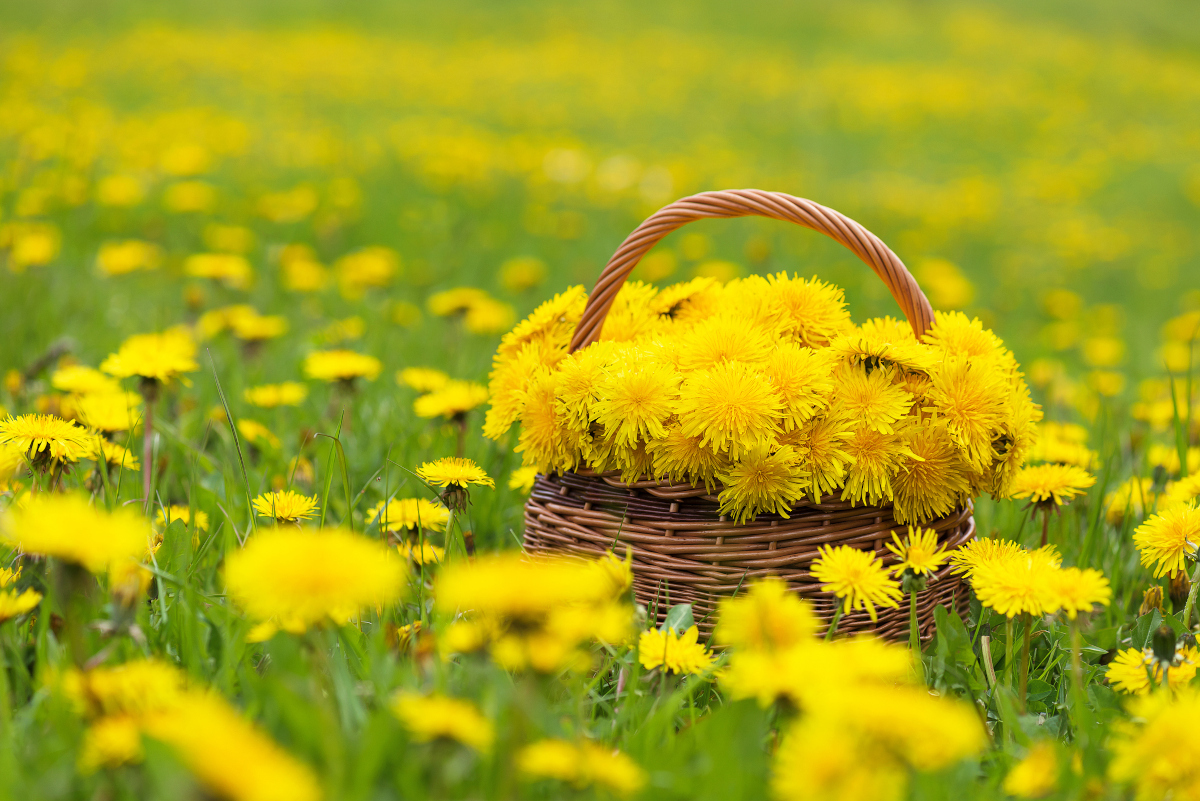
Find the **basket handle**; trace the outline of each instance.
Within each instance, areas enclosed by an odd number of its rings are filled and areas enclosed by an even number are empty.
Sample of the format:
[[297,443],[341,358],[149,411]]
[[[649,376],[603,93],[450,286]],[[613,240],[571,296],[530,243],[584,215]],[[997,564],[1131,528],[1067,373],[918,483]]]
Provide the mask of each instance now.
[[604,268],[590,296],[570,344],[569,351],[573,352],[598,340],[607,314],[625,280],[647,251],[668,234],[689,222],[705,218],[729,218],[747,216],[760,216],[792,222],[824,234],[851,250],[883,280],[919,338],[929,329],[933,321],[933,310],[928,300],[905,265],[880,239],[856,222],[838,212],[808,200],[782,193],[751,189],[704,192],[680,199],[664,207],[643,221],[625,240]]

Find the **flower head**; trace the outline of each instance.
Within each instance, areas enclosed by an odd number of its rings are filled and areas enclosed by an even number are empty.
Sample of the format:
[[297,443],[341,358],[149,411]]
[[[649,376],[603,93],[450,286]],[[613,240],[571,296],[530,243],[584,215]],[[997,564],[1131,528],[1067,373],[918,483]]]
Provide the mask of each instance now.
[[817,622],[808,604],[797,594],[791,591],[782,579],[770,577],[752,584],[745,594],[721,602],[715,640],[720,643],[746,649],[785,649],[808,642],[816,634]]
[[647,360],[633,363],[610,372],[599,388],[599,400],[595,406],[596,417],[608,436],[618,445],[633,447],[640,441],[646,442],[664,437],[667,432],[665,424],[673,413],[681,377],[670,367]]
[[1057,787],[1059,771],[1059,766],[1056,749],[1053,742],[1049,740],[1043,740],[1036,743],[1021,761],[1014,765],[1005,777],[1002,787],[1007,794],[1021,798],[1037,798],[1047,795]]
[[122,507],[109,512],[94,507],[82,496],[68,494],[64,495],[41,495],[30,498],[24,505],[10,509],[0,523],[0,539],[28,553],[54,557],[81,565],[95,574],[137,557],[145,552],[150,542],[152,532],[149,522],[134,512]]
[[18,593],[14,590],[0,590],[0,623],[12,618],[25,613],[35,608],[42,598],[42,594],[30,588]]
[[873,621],[877,620],[876,605],[896,608],[902,593],[897,583],[888,577],[886,569],[874,554],[844,545],[833,548],[826,545],[818,549],[820,557],[812,563],[811,574],[822,583],[821,590],[831,592],[844,601],[844,614],[856,608],[865,608]]
[[[1128,717],[1115,725],[1114,735],[1108,745],[1111,756],[1108,772],[1109,778],[1116,782],[1133,786],[1139,799],[1194,798],[1200,786],[1200,762],[1195,757],[1194,731],[1196,719],[1200,719],[1200,693],[1195,688],[1183,687],[1174,694],[1156,693],[1139,696],[1127,705]],[[1171,670],[1171,682],[1174,687],[1175,670]]]
[[383,544],[343,530],[300,530],[293,528],[277,528],[262,531],[250,539],[245,548],[228,556],[225,569],[225,581],[230,596],[256,621],[274,621],[286,631],[300,632],[327,619],[342,624],[363,610],[400,599],[406,588],[406,568],[394,551]]
[[886,434],[894,433],[893,425],[907,413],[913,404],[913,397],[905,388],[895,382],[895,372],[893,368],[880,367],[869,371],[861,367],[841,368],[836,374],[837,386],[834,403],[838,410],[856,427]]
[[464,415],[469,411],[487,402],[488,396],[488,388],[473,382],[450,380],[438,389],[429,392],[419,397],[414,401],[413,408],[417,416],[424,418],[442,417],[452,419]]
[[790,446],[783,446],[773,451],[760,444],[743,452],[741,458],[716,475],[725,487],[720,494],[721,514],[731,514],[737,522],[742,522],[760,512],[773,513],[788,519],[792,502],[803,497],[809,486],[808,477],[800,464],[796,451]]
[[318,502],[316,498],[300,494],[287,489],[287,491],[275,491],[261,495],[254,499],[253,504],[254,508],[260,517],[274,518],[277,523],[292,523],[311,518],[317,514]]
[[382,363],[375,357],[347,350],[329,350],[310,353],[305,359],[303,369],[306,377],[330,382],[339,381],[349,381],[361,377],[372,382],[382,370]]
[[90,436],[86,430],[69,421],[51,415],[27,414],[16,417],[8,417],[0,422],[0,445],[7,445],[21,452],[39,469],[47,468],[51,465],[77,461],[92,451]]
[[106,358],[99,368],[103,371],[119,378],[135,377],[167,383],[182,374],[198,370],[199,366],[195,359],[196,344],[187,330],[176,328],[160,333],[134,335],[126,340],[115,353]]
[[896,532],[891,533],[893,542],[886,546],[901,562],[891,570],[898,576],[909,570],[915,576],[931,576],[949,557],[944,548],[938,548],[937,532],[931,529],[915,528],[910,526],[905,540],[902,542]]
[[1081,569],[1072,567],[1059,569],[1052,574],[1051,588],[1054,598],[1051,604],[1065,612],[1069,619],[1074,620],[1079,612],[1090,612],[1097,605],[1109,606],[1112,593],[1108,580],[1100,571],[1093,569]]
[[633,795],[647,783],[646,774],[631,758],[617,750],[589,741],[573,743],[562,740],[547,739],[535,742],[523,748],[517,755],[517,767],[529,779],[549,778],[565,782],[581,788],[596,784],[624,796]]
[[281,406],[298,406],[307,396],[308,389],[303,385],[297,382],[284,382],[279,384],[263,385],[247,388],[243,394],[246,401],[251,404],[263,408],[275,408]]
[[140,407],[142,399],[137,393],[117,391],[118,392],[91,393],[70,399],[69,407],[73,415],[83,424],[90,428],[103,432],[121,432],[135,430],[143,417]]
[[698,642],[698,627],[694,625],[681,634],[673,629],[665,631],[650,629],[642,633],[638,645],[639,662],[647,669],[661,668],[665,671],[681,674],[700,674],[707,671],[715,659],[704,644]]
[[973,575],[975,571],[1023,552],[1023,548],[1017,542],[990,537],[972,540],[948,555],[953,568],[953,572],[957,574]]
[[1058,598],[1053,589],[1058,567],[1043,551],[1021,551],[975,569],[971,576],[971,582],[977,596],[982,604],[1010,618],[1023,614],[1040,615],[1056,611]]
[[445,507],[425,499],[407,498],[380,502],[367,512],[367,521],[378,522],[382,531],[400,531],[406,529],[423,529],[427,531],[442,531],[449,520],[449,512]]
[[437,694],[425,695],[402,691],[390,703],[391,710],[402,722],[416,740],[426,742],[441,738],[457,741],[478,751],[485,752],[489,750],[495,737],[492,724],[472,702]]
[[1156,578],[1184,570],[1188,558],[1195,556],[1200,539],[1200,509],[1192,504],[1170,507],[1147,520],[1134,531],[1133,540],[1140,553],[1142,565],[1155,568],[1154,574]]
[[710,369],[693,373],[684,383],[676,409],[684,436],[699,436],[702,444],[736,459],[748,448],[775,442],[779,433],[783,404],[766,378],[759,372],[743,362],[724,362]]
[[[1161,684],[1163,677],[1162,666],[1150,647],[1141,650],[1130,648],[1121,650],[1107,667],[1106,680],[1118,691],[1130,694],[1145,695]],[[1173,691],[1189,685],[1200,667],[1200,652],[1193,646],[1185,646],[1177,650],[1168,671],[1168,680]]]
[[494,482],[483,469],[470,459],[451,457],[446,457],[432,462],[423,463],[416,473],[421,479],[432,485],[443,487],[456,486],[465,488],[470,485],[479,485],[494,488]]
[[451,380],[447,374],[437,369],[424,367],[412,367],[399,370],[395,377],[398,383],[424,393],[437,391],[446,385]]
[[1015,476],[1011,489],[1011,496],[1018,499],[1029,498],[1033,504],[1060,506],[1093,485],[1096,478],[1077,466],[1051,463],[1022,468]]
[[97,369],[82,365],[70,365],[56,370],[51,376],[51,385],[56,389],[66,392],[83,395],[95,393],[102,394],[115,393],[120,391],[120,384],[115,380]]

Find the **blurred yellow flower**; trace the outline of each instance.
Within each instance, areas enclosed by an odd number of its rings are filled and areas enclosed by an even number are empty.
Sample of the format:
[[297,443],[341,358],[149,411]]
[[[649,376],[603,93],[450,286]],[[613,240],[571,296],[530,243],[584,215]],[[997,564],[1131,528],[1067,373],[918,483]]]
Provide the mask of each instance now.
[[[173,521],[178,520],[188,527],[192,522],[192,513],[188,505],[171,505],[164,508],[159,508],[156,514],[155,526],[163,529]],[[198,510],[195,513],[195,528],[199,531],[209,531],[209,518],[206,512]]]
[[400,261],[398,254],[386,247],[375,246],[364,248],[344,256],[337,260],[333,266],[342,295],[349,299],[360,298],[366,289],[384,287],[390,284],[399,271]]
[[17,221],[0,225],[0,250],[7,249],[8,253],[7,259],[9,270],[14,273],[22,273],[29,267],[39,267],[50,263],[59,253],[61,246],[61,235],[57,227],[51,224],[42,222]]
[[545,281],[547,270],[545,263],[539,258],[528,256],[521,256],[508,259],[500,266],[500,281],[505,288],[513,292],[521,292],[539,286]]
[[36,607],[43,597],[41,593],[29,588],[20,593],[10,590],[0,590],[0,623],[29,611]]
[[364,610],[397,601],[406,591],[406,571],[403,561],[386,545],[349,532],[336,529],[315,531],[281,527],[259,531],[241,550],[228,555],[225,567],[225,582],[230,596],[255,621],[273,621],[284,630],[297,633],[328,620],[341,625]]
[[493,725],[471,702],[438,694],[424,695],[408,692],[401,692],[394,697],[390,704],[390,709],[402,722],[416,740],[426,742],[440,738],[444,738],[456,741],[482,752],[490,750],[494,737]]
[[320,199],[315,188],[307,184],[300,184],[292,189],[263,194],[258,200],[257,210],[260,215],[273,222],[282,224],[299,222],[311,216],[318,206]]
[[132,207],[138,205],[144,200],[146,192],[144,185],[136,176],[121,173],[104,176],[97,182],[95,193],[97,203],[103,206],[116,207]]
[[633,760],[619,751],[588,741],[573,743],[562,740],[546,739],[525,746],[517,755],[517,768],[529,779],[549,778],[565,782],[581,788],[597,784],[619,795],[629,796],[638,792],[647,782],[647,775]]
[[641,633],[638,645],[638,658],[642,666],[649,670],[657,668],[678,674],[702,674],[710,668],[715,659],[706,646],[698,642],[698,627],[693,625],[681,634],[673,629],[664,632],[652,628]]
[[449,419],[459,417],[488,401],[488,388],[473,382],[450,380],[441,387],[420,396],[413,403],[414,412],[418,417],[429,418],[440,416]]
[[718,643],[745,649],[785,649],[811,641],[817,630],[817,621],[807,603],[797,594],[791,591],[784,581],[775,576],[752,583],[745,594],[721,601],[714,639]]
[[163,205],[170,211],[176,213],[203,213],[211,211],[216,206],[217,196],[216,188],[211,184],[197,180],[188,180],[173,183],[166,188],[163,195]]
[[114,768],[121,765],[137,763],[143,759],[142,730],[137,721],[130,715],[113,715],[97,719],[85,730],[82,751],[79,760],[80,771],[90,773],[102,768]]
[[411,388],[423,393],[436,391],[444,387],[451,380],[447,374],[434,368],[420,367],[410,367],[398,371],[396,375],[397,383]]
[[170,329],[162,333],[141,334],[132,336],[123,342],[117,352],[108,356],[100,366],[101,370],[119,378],[136,376],[166,383],[184,373],[196,371],[200,368],[195,359],[196,343],[184,329]]
[[149,546],[152,534],[149,522],[133,511],[120,507],[110,513],[96,508],[85,498],[76,494],[50,495],[31,496],[23,505],[9,510],[0,522],[0,539],[26,553],[52,557],[81,565],[94,573],[100,573],[114,565],[139,557]]
[[216,223],[210,223],[204,227],[203,239],[206,246],[213,251],[239,254],[244,255],[248,253],[254,248],[256,237],[253,231],[243,226],[235,225],[224,225]]
[[118,391],[92,393],[73,397],[64,402],[64,409],[70,411],[83,425],[96,430],[110,433],[115,432],[136,431],[140,426],[143,416],[141,409],[142,398],[138,393]]
[[1043,740],[1034,744],[1023,758],[1008,771],[1003,783],[1004,793],[1020,798],[1040,798],[1055,790],[1058,782],[1059,768],[1056,748],[1052,741]]
[[161,249],[156,245],[141,240],[129,239],[128,240],[112,241],[102,244],[97,256],[97,268],[102,274],[110,276],[122,275],[141,270],[154,270],[160,265],[162,258]]
[[201,253],[189,256],[184,261],[183,267],[185,274],[196,277],[213,279],[236,289],[246,289],[253,280],[253,271],[249,262],[241,255],[226,253]]
[[449,511],[444,507],[425,499],[406,498],[392,500],[385,502],[381,501],[367,512],[366,519],[371,522],[378,522],[382,531],[393,531],[421,528],[430,531],[442,531],[449,520]]
[[[1107,667],[1105,677],[1112,687],[1125,694],[1146,695],[1161,685],[1163,678],[1162,667],[1150,647],[1141,650],[1129,648],[1119,651]],[[1200,652],[1193,646],[1181,646],[1176,652],[1168,671],[1168,680],[1172,690],[1178,690],[1189,685],[1200,667]]]
[[945,259],[937,258],[928,258],[918,261],[914,270],[914,275],[929,298],[935,308],[950,310],[961,309],[971,304],[975,295],[975,290],[970,281],[955,264]]
[[1114,782],[1133,786],[1137,799],[1193,798],[1200,792],[1200,762],[1194,758],[1194,743],[1190,735],[1200,714],[1200,695],[1195,688],[1181,688],[1176,694],[1160,693],[1142,695],[1127,704],[1127,717],[1115,724],[1113,735],[1108,744],[1111,755],[1107,776]]
[[512,489],[522,493],[527,494],[531,492],[539,469],[535,466],[523,466],[513,471],[510,475],[507,486]]
[[424,542],[418,545],[406,542],[397,546],[400,554],[415,564],[421,565],[436,564],[442,561],[444,556],[444,548]]
[[57,389],[76,394],[103,393],[112,393],[120,391],[120,384],[115,380],[97,369],[82,365],[69,365],[55,370],[51,377],[51,384]]
[[303,367],[305,375],[310,378],[327,381],[349,381],[361,377],[372,382],[382,370],[382,363],[375,357],[346,350],[314,351],[306,356]]
[[268,409],[283,406],[298,406],[304,401],[309,391],[304,385],[297,382],[284,382],[279,384],[263,385],[248,388],[244,390],[243,396],[246,401],[258,407]]
[[1096,605],[1108,606],[1112,595],[1108,579],[1099,570],[1072,567],[1058,569],[1052,573],[1050,581],[1053,600],[1047,607],[1055,607],[1064,612],[1070,620],[1074,620],[1079,612],[1091,612]]

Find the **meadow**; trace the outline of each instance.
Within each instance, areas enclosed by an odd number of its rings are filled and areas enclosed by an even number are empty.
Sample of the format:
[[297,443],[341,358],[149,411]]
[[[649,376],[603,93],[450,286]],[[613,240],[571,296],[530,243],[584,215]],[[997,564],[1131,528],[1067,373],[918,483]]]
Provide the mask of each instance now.
[[[0,797],[306,799],[447,798],[1200,798],[1191,576],[1200,535],[1200,380],[1195,379],[1200,308],[1195,226],[1200,190],[1200,41],[1191,8],[1176,4],[877,3],[830,6],[607,3],[575,8],[528,4],[364,5],[353,12],[318,4],[117,4],[98,12],[60,3],[0,10]],[[712,647],[689,639],[693,610],[676,606],[661,631],[632,601],[624,546],[597,564],[518,562],[526,499],[540,465],[518,428],[483,432],[510,331],[548,300],[593,283],[621,240],[658,207],[698,191],[748,187],[787,192],[834,208],[870,228],[905,261],[936,310],[976,319],[1008,348],[1044,417],[1028,435],[1027,467],[1063,465],[1076,471],[1045,494],[972,491],[977,537],[1024,562],[1025,597],[1006,606],[986,586],[982,551],[956,565],[975,583],[968,607],[937,610],[937,633],[918,648],[825,634],[810,608],[768,582],[746,587],[721,613]],[[881,281],[848,251],[817,233],[770,219],[697,221],[661,242],[630,276],[648,286],[736,287],[768,273],[815,277],[841,288],[854,323],[900,312]],[[921,572],[911,540],[875,604],[900,603]],[[1065,576],[1088,578],[1075,600],[1038,595]]]

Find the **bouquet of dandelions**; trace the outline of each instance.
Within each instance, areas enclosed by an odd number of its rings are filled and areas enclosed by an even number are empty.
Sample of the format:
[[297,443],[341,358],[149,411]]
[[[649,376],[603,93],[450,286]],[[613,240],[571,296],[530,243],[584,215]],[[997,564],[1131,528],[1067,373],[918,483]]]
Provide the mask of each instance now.
[[704,277],[662,289],[638,282],[627,283],[616,297],[598,341],[569,354],[568,343],[587,301],[583,287],[573,287],[544,303],[501,340],[490,378],[491,403],[483,433],[498,440],[517,422],[524,463],[546,474],[589,468],[598,472],[618,471],[624,481],[653,479],[702,485],[719,500],[721,512],[741,522],[766,512],[787,517],[794,504],[835,496],[859,505],[893,504],[898,523],[921,523],[947,515],[983,491],[1004,498],[1031,444],[1042,412],[1031,400],[1014,355],[983,324],[960,313],[938,313],[930,330],[919,340],[907,323],[884,317],[853,325],[838,286],[781,274],[720,282]]

